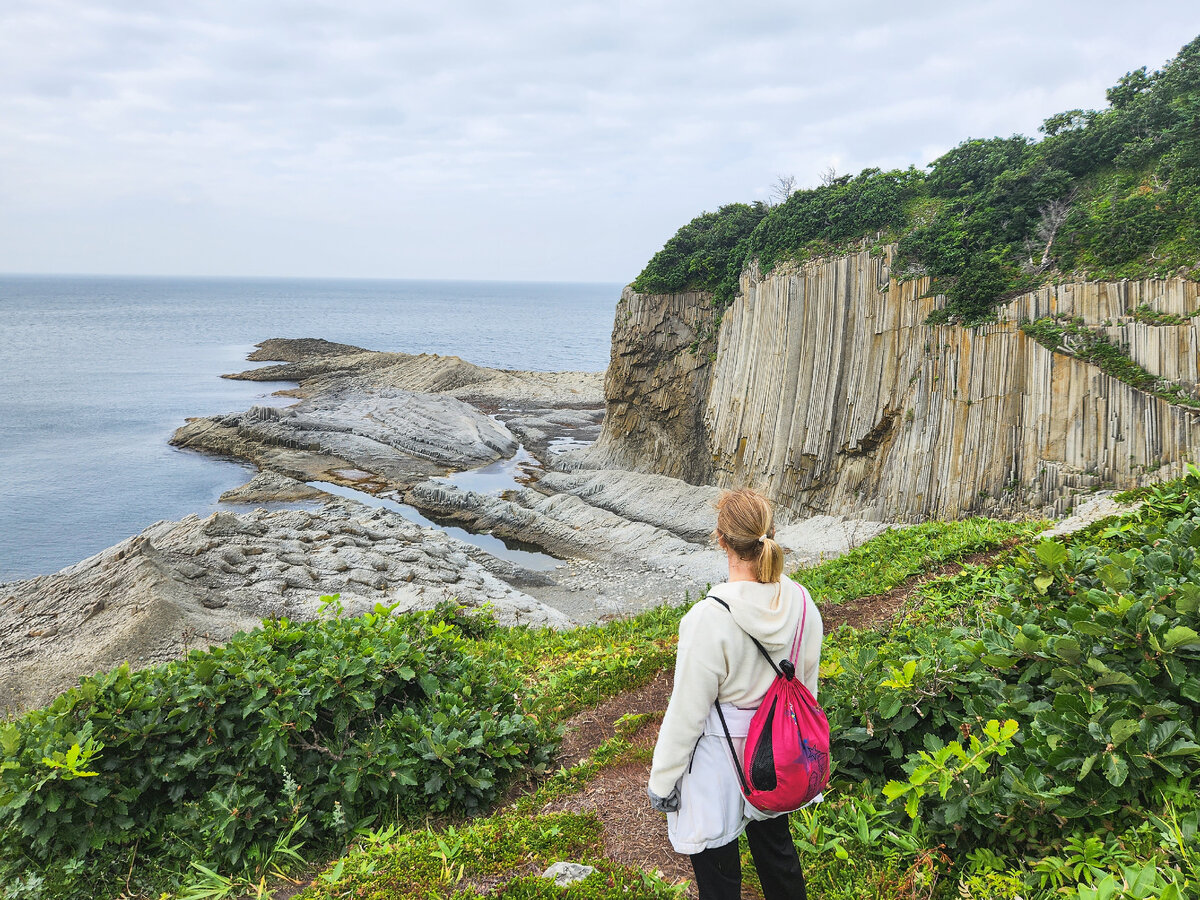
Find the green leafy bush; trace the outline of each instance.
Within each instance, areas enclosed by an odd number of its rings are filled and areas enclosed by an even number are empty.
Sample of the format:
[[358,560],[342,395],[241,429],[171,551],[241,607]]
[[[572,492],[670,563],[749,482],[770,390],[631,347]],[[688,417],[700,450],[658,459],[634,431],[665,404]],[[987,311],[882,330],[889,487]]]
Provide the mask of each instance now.
[[[1085,829],[1120,821],[1149,806],[1170,779],[1189,778],[1200,752],[1195,733],[1200,699],[1200,477],[1196,474],[1161,490],[1139,513],[1071,548],[1050,540],[1021,551],[1014,561],[991,574],[991,594],[973,598],[978,613],[975,622],[955,628],[930,623],[898,628],[889,638],[864,636],[830,659],[821,695],[835,729],[835,755],[839,777],[892,778],[912,784],[929,782],[931,765],[956,766],[946,747],[973,739],[1012,741],[983,768],[964,765],[943,791],[925,792],[918,806],[926,827],[949,842],[1018,847],[1061,836],[1064,821]],[[985,724],[1010,718],[1020,725],[1014,736],[991,735]]]
[[914,169],[887,171],[869,168],[854,176],[843,176],[815,189],[797,191],[767,215],[755,228],[746,247],[746,259],[758,259],[763,271],[770,271],[778,261],[831,252],[849,241],[887,230],[901,228],[907,224],[907,206],[917,195],[924,177]]
[[141,859],[201,861],[224,870],[237,870],[293,829],[297,840],[329,843],[383,814],[409,820],[434,812],[474,810],[492,801],[513,773],[545,770],[551,747],[516,699],[522,683],[494,657],[470,652],[452,608],[433,613],[391,616],[384,609],[360,618],[296,624],[283,619],[179,661],[132,673],[126,667],[84,681],[48,706],[0,727],[4,759],[0,766],[0,873],[16,874],[25,863],[82,866],[90,859],[139,842]]
[[716,293],[720,306],[726,305],[736,292],[738,279],[746,257],[746,248],[748,237],[766,214],[768,208],[760,202],[752,205],[733,203],[721,207],[716,213],[703,213],[681,228],[651,260],[633,283],[634,289],[644,293],[667,293],[691,290],[707,290]]

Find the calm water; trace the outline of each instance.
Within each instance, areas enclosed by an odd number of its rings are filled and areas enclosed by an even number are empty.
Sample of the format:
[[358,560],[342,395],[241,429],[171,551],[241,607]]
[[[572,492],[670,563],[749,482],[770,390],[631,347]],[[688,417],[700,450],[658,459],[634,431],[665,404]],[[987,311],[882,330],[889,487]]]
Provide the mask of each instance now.
[[233,382],[218,375],[251,367],[244,359],[256,343],[271,337],[317,337],[379,350],[455,354],[479,364],[504,368],[602,371],[607,364],[612,321],[620,285],[419,281],[58,277],[0,275],[0,581],[56,571],[138,532],[154,521],[211,512],[221,492],[242,483],[252,471],[236,464],[168,447],[167,440],[186,417],[244,410],[286,384]]

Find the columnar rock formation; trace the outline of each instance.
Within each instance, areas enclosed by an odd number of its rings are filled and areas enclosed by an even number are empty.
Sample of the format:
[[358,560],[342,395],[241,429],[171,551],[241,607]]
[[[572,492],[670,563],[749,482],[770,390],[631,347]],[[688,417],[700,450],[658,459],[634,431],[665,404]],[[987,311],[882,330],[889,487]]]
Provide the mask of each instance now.
[[[715,323],[710,298],[703,294],[639,295],[627,289],[618,308],[606,393],[609,413],[590,465],[618,464],[723,485],[752,484],[797,513],[825,513],[908,520],[971,514],[1061,513],[1081,488],[1132,487],[1180,471],[1200,442],[1200,412],[1169,403],[1107,375],[1091,364],[1044,347],[1021,331],[1020,322],[1048,315],[1074,318],[1107,334],[1150,371],[1194,391],[1199,372],[1196,319],[1200,285],[1180,279],[1113,283],[1073,283],[1045,288],[1005,304],[997,323],[977,328],[923,324],[943,298],[927,296],[926,279],[899,281],[891,275],[891,248],[880,255],[865,252],[778,269],[764,276],[753,266],[743,273],[739,296],[721,318],[713,340],[705,336]],[[1184,318],[1184,324],[1150,324],[1146,310]]]

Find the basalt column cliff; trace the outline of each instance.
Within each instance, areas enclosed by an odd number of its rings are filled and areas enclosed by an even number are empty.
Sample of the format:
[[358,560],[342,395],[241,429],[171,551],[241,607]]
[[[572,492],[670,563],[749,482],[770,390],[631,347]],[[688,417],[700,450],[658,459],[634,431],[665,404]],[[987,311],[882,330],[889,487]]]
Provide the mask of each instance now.
[[[908,520],[973,514],[1062,513],[1080,491],[1103,487],[1130,488],[1180,472],[1200,444],[1200,411],[1134,386],[1073,355],[1073,340],[1105,338],[1185,399],[1196,396],[1200,337],[1193,315],[1200,304],[1200,284],[1182,279],[1067,283],[1026,294],[999,307],[998,322],[976,328],[923,324],[943,298],[928,297],[925,279],[899,281],[891,275],[891,248],[776,269],[764,277],[753,264],[742,275],[739,295],[718,320],[706,293],[642,295],[626,289],[617,310],[611,362],[606,381],[607,418],[591,460],[726,486],[749,484],[798,513],[826,513]],[[1052,350],[1024,332],[1020,324],[1048,317],[1067,324],[1073,332]]]

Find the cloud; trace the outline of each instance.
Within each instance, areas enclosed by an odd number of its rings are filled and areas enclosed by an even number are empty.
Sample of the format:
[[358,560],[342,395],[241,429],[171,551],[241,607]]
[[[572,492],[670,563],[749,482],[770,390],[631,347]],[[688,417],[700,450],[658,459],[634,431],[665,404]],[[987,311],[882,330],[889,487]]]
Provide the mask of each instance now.
[[812,185],[831,161],[842,171],[925,163],[966,137],[1034,131],[1043,118],[1061,109],[1102,105],[1105,88],[1131,67],[1159,65],[1200,29],[1192,3],[1151,0],[1136,18],[1117,3],[883,3],[807,4],[776,2],[446,2],[442,3],[202,2],[195,4],[9,0],[0,20],[0,270],[629,280],[680,223],[723,202],[761,198],[781,172]]

